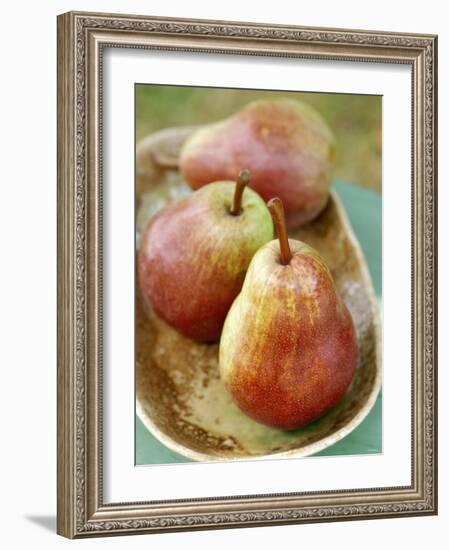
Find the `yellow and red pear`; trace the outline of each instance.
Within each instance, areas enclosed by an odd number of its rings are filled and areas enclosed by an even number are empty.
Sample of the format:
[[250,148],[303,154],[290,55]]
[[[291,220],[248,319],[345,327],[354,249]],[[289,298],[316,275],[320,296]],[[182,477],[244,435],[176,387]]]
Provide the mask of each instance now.
[[185,142],[180,155],[180,169],[185,179],[194,190],[212,181],[232,178],[239,166],[247,166],[252,174],[251,186],[266,201],[277,196],[283,201],[288,225],[292,227],[303,225],[317,216],[327,203],[329,186],[334,160],[334,136],[325,121],[313,108],[299,101],[290,99],[253,101],[232,116],[222,121],[199,129]]
[[355,329],[350,313],[338,294],[328,267],[318,253],[305,243],[287,238],[280,199],[274,199],[268,205],[273,214],[279,238],[264,245],[252,259],[242,290],[232,305],[225,322],[220,342],[219,363],[221,377],[236,403],[247,415],[264,424],[288,430],[302,427],[321,416],[339,401],[351,382],[357,365],[358,349]]
[[210,184],[161,210],[149,223],[145,229],[139,249],[138,262],[138,279],[140,291],[144,300],[160,318],[187,337],[201,341],[215,341],[219,338],[225,318],[233,301],[241,289],[248,266],[255,252],[273,237],[273,223],[266,205],[259,195],[250,188],[244,188],[250,177],[249,171],[242,170],[236,183],[232,181],[221,181]]

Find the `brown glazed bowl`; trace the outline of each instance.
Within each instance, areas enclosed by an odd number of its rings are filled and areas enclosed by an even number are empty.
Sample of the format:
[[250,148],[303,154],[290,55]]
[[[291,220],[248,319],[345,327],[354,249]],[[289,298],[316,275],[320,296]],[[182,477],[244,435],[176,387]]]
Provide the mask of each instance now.
[[[339,441],[361,423],[373,406],[381,385],[381,349],[379,311],[365,259],[341,203],[336,194],[332,192],[327,207],[315,220],[304,227],[289,233],[290,237],[304,241],[319,251],[329,265],[339,292],[351,312],[356,328],[359,346],[359,362],[353,382],[340,402],[320,419],[299,430],[285,431],[264,426],[247,417],[232,401],[220,380],[218,368],[218,344],[201,344],[185,338],[149,312],[145,311],[137,291],[136,302],[136,388],[137,414],[150,432],[167,447],[192,460],[206,461],[296,457],[311,455]],[[190,127],[169,129],[148,136],[137,145],[136,158],[137,244],[142,229],[150,217],[167,203],[191,192],[177,171],[178,154],[182,144],[192,131]]]

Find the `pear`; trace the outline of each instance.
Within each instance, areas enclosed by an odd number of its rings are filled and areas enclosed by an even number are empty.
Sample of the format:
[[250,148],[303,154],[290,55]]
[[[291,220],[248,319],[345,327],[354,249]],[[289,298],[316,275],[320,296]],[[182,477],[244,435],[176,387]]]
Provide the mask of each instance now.
[[232,178],[239,166],[247,166],[252,172],[251,186],[266,201],[277,196],[283,201],[288,227],[297,227],[311,221],[320,213],[327,203],[335,149],[333,134],[321,116],[309,106],[294,99],[258,100],[250,103],[230,118],[198,129],[185,143],[181,149],[179,162],[180,170],[186,181],[193,189],[197,189],[211,181]]
[[186,197],[165,207],[152,218],[144,230],[138,253],[138,283],[144,303],[151,308],[158,317],[187,337],[206,342],[218,340],[227,312],[241,289],[248,266],[255,252],[264,244],[273,238],[273,222],[265,203],[257,193],[246,186],[250,178],[250,172],[242,169],[236,182],[230,181],[219,181],[205,186]]
[[238,406],[250,417],[267,425],[287,430],[303,427],[321,416],[339,401],[351,383],[358,362],[358,349],[355,329],[350,313],[337,292],[328,266],[314,249],[302,242],[288,239],[281,201],[277,198],[267,203],[274,219],[279,239],[267,243],[257,252],[250,263],[243,287],[228,313],[223,329],[219,349],[219,366],[221,378]]

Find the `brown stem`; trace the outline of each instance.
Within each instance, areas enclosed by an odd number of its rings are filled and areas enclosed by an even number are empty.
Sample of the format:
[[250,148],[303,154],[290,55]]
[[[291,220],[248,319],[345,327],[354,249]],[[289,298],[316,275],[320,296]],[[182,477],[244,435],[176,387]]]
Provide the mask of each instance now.
[[239,173],[236,183],[235,188],[232,207],[230,211],[231,215],[240,215],[241,211],[242,198],[244,190],[246,186],[249,182],[251,178],[251,174],[249,170],[243,168]]
[[269,200],[267,204],[274,222],[280,245],[280,250],[281,262],[283,265],[287,265],[291,262],[292,257],[287,234],[283,203],[278,197],[276,197]]

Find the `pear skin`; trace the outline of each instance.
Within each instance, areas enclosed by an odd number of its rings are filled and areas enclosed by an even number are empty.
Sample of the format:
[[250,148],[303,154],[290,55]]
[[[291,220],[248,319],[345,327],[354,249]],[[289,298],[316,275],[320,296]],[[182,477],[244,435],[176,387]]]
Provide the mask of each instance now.
[[358,349],[355,329],[350,313],[337,293],[328,267],[315,250],[300,241],[289,240],[291,258],[287,266],[281,263],[279,242],[275,240],[264,245],[253,258],[242,289],[227,316],[220,341],[219,358],[220,375],[236,403],[247,415],[264,424],[287,430],[303,427],[321,416],[339,401],[351,382],[358,362]]
[[141,294],[145,302],[164,321],[187,337],[205,342],[218,340],[226,316],[233,301],[241,289],[248,266],[255,252],[273,237],[273,222],[265,203],[257,193],[247,187],[240,197],[241,204],[236,215],[230,214],[236,195],[236,184],[230,180],[208,184],[191,195],[164,208],[152,219],[145,229],[139,249],[138,260],[138,280]]
[[295,100],[279,99],[252,102],[228,119],[199,129],[184,144],[180,156],[180,171],[187,182],[193,189],[197,189],[211,181],[233,178],[239,166],[247,166],[252,173],[251,186],[266,201],[276,196],[283,201],[288,227],[297,227],[314,219],[326,205],[334,162],[335,146],[333,134],[320,115],[308,105]]

